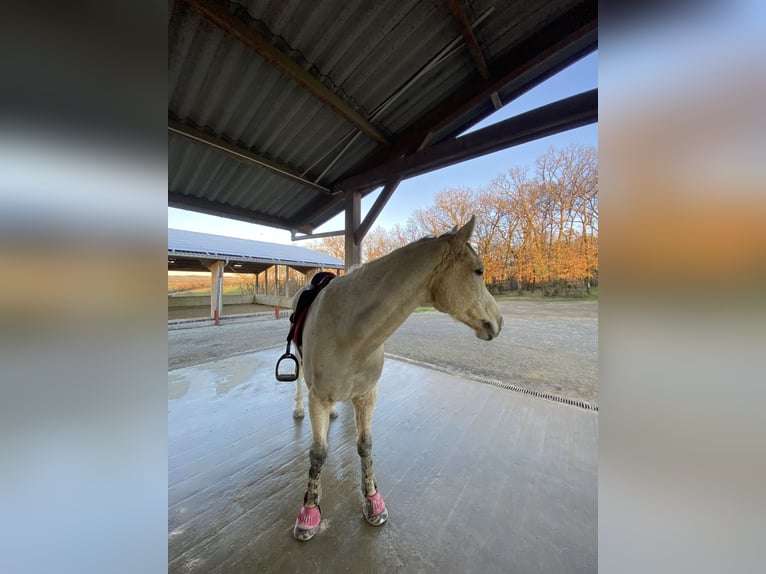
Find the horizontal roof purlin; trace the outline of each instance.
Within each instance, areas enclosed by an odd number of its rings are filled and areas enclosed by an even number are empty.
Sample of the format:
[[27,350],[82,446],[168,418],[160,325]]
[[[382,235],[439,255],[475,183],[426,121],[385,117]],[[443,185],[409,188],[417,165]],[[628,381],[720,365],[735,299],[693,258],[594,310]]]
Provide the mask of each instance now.
[[304,267],[319,267],[341,269],[345,266],[340,259],[302,247],[280,244],[173,229],[168,229],[168,256],[179,256],[261,263],[296,265]]

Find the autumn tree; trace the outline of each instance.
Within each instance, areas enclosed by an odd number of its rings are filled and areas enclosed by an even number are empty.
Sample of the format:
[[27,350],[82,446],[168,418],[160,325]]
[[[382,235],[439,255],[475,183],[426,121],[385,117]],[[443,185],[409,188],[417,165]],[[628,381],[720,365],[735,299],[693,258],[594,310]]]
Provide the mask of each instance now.
[[[397,224],[390,231],[378,226],[369,232],[362,243],[362,260],[367,261],[379,258],[404,245],[427,235],[437,236],[465,223],[474,214],[477,218],[472,243],[485,264],[485,279],[492,285],[511,285],[520,291],[541,289],[545,295],[563,294],[579,289],[589,292],[592,278],[598,277],[598,167],[596,149],[577,144],[559,150],[552,148],[537,158],[532,168],[513,167],[498,175],[485,187],[478,189],[463,187],[444,189],[435,194],[433,204],[414,211],[404,226]],[[315,241],[311,248],[343,259],[344,255],[344,237],[338,236]]]
[[544,190],[549,211],[550,226],[547,233],[548,251],[552,275],[559,283],[583,281],[586,289],[590,289],[589,278],[597,272],[597,260],[594,256],[597,233],[597,160],[595,148],[578,145],[572,145],[561,150],[549,149],[547,153],[538,158],[536,164],[537,182]]
[[499,279],[502,275],[502,267],[492,249],[497,231],[498,217],[497,210],[488,190],[476,191],[466,187],[443,189],[434,196],[434,204],[430,207],[416,210],[410,218],[409,225],[420,231],[422,235],[440,235],[457,226],[462,226],[475,214],[477,218],[472,241],[485,265],[485,277],[490,280]]
[[256,279],[256,275],[251,273],[237,273],[236,278],[240,294],[247,295],[256,295],[256,287],[257,283]]
[[380,258],[393,250],[389,244],[389,233],[383,228],[379,226],[369,231],[362,241],[362,261],[365,262]]
[[335,236],[331,236],[311,241],[307,246],[308,248],[337,258],[343,261],[345,258],[345,239],[343,235],[339,235]]
[[445,189],[436,193],[434,197],[434,204],[430,207],[416,210],[410,218],[410,222],[418,229],[422,231],[422,235],[439,235],[457,226],[463,225],[475,212],[473,203],[475,194],[472,189],[465,187]]
[[495,178],[490,184],[488,197],[497,202],[495,208],[499,211],[498,226],[500,241],[492,247],[507,254],[508,270],[513,272],[519,289],[541,287],[546,295],[568,290],[577,283],[589,290],[591,277],[597,273],[597,162],[594,148],[574,145],[561,150],[550,149],[536,160],[533,174],[521,167],[513,168]]

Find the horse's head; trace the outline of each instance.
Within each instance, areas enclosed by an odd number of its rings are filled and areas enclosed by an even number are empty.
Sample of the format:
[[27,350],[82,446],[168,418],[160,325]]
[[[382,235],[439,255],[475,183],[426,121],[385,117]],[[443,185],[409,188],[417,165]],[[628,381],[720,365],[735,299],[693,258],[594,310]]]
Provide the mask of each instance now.
[[502,327],[503,319],[495,300],[488,291],[483,279],[484,265],[469,243],[475,226],[475,215],[460,229],[455,228],[437,239],[446,243],[443,259],[434,271],[429,287],[430,301],[437,310],[447,313],[473,329],[477,337],[484,340],[490,340],[499,335]]

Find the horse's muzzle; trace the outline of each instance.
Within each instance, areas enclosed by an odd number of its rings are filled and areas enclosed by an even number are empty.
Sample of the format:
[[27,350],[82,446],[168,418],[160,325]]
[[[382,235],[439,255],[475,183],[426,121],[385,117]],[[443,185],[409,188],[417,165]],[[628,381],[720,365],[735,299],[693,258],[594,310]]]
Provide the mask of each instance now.
[[489,341],[497,337],[502,329],[503,320],[501,314],[498,318],[496,323],[486,320],[482,321],[482,329],[475,331],[478,338]]

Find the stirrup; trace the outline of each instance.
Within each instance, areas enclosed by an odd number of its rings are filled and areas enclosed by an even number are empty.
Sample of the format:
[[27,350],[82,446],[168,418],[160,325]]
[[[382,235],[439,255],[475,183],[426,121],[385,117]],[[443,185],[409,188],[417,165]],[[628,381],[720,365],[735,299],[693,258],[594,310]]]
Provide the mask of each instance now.
[[[277,361],[275,369],[275,376],[277,381],[284,382],[292,382],[298,380],[299,368],[298,358],[290,352],[290,341],[288,341],[285,353]],[[293,372],[288,372],[280,373],[280,364],[284,361],[293,361]]]

